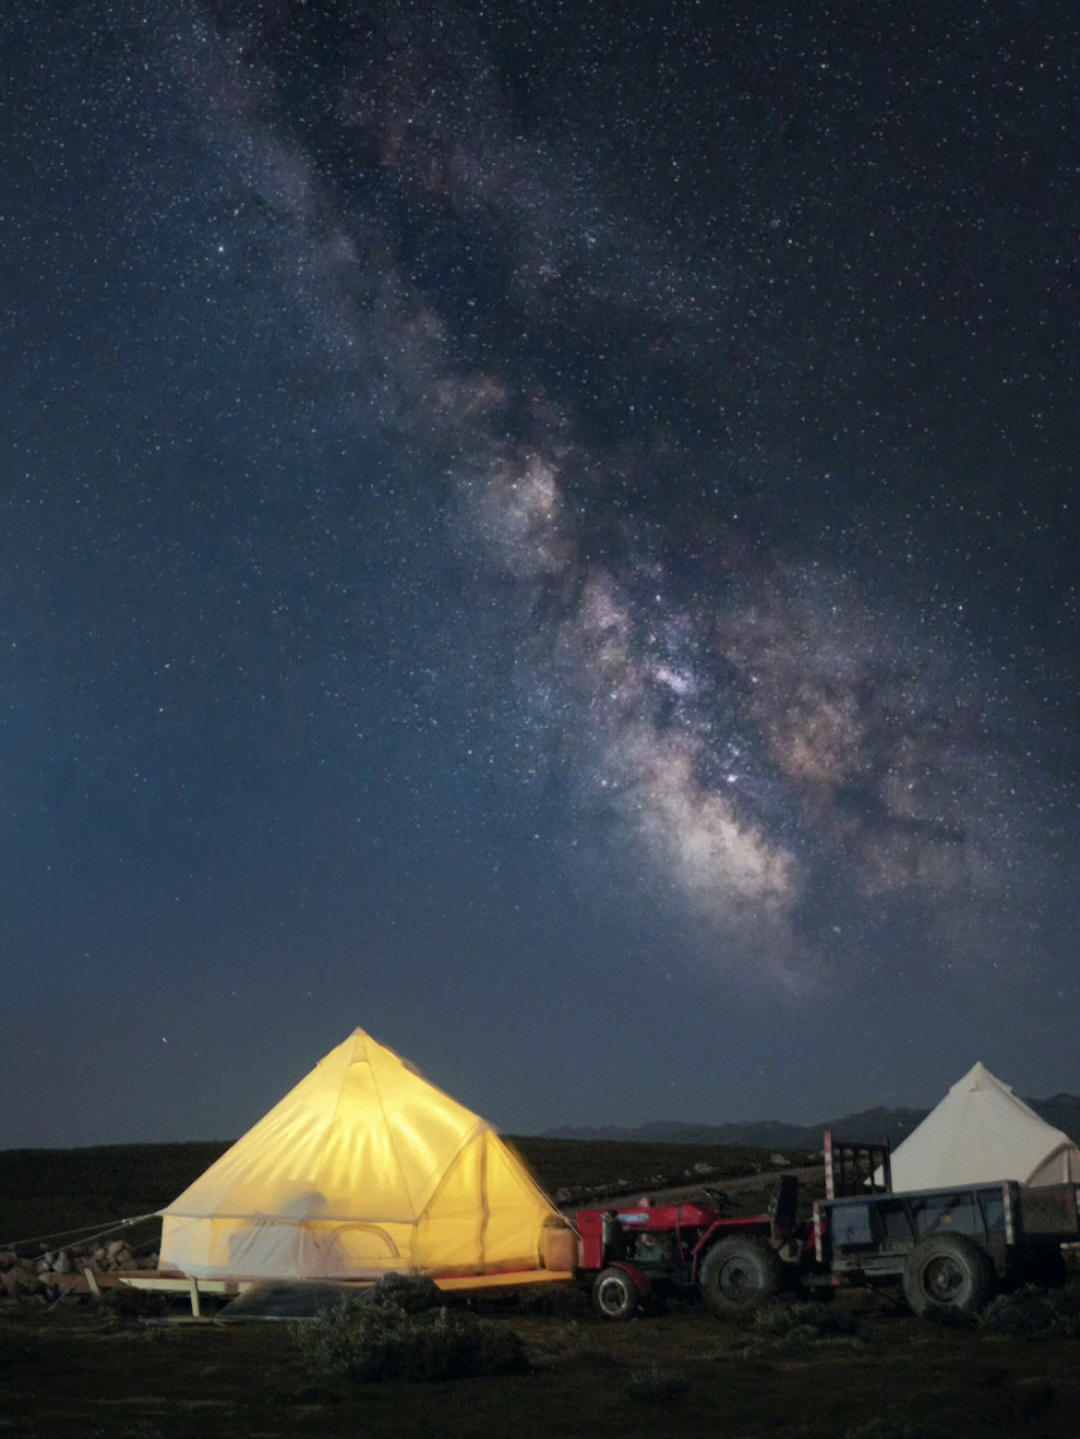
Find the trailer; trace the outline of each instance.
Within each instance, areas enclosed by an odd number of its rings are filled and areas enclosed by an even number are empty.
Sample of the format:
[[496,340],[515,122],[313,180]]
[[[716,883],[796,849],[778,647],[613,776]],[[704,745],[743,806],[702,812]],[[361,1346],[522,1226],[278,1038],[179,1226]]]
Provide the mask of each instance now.
[[994,1292],[1027,1283],[1050,1286],[1063,1283],[1067,1273],[1066,1254],[1080,1239],[1080,1186],[1069,1184],[1029,1188],[1009,1179],[995,1183],[964,1185],[894,1194],[890,1191],[826,1199],[815,1204],[812,1221],[813,1246],[803,1281],[813,1285],[900,1285],[911,1310],[922,1316],[934,1308],[950,1308],[969,1315],[977,1312]]
[[896,1194],[892,1191],[888,1144],[840,1143],[826,1132],[823,1148],[825,1197],[814,1202],[810,1218],[799,1221],[798,1180],[784,1173],[765,1214],[730,1216],[722,1194],[704,1190],[702,1202],[652,1205],[646,1197],[631,1206],[577,1211],[579,1273],[591,1289],[594,1308],[605,1319],[626,1320],[663,1291],[696,1294],[721,1318],[750,1313],[786,1288],[825,1298],[850,1286],[899,1286],[913,1312],[923,1316],[936,1307],[974,1314],[994,1292],[1028,1283],[1053,1286],[1065,1280],[1069,1261],[1080,1255],[1080,1185],[1073,1183],[1031,1188],[1009,1180]]

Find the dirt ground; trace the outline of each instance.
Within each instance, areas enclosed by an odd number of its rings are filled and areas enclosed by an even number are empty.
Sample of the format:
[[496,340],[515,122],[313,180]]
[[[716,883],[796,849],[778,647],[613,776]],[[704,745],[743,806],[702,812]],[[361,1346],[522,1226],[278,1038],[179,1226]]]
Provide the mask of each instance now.
[[[0,1302],[0,1438],[49,1439],[291,1439],[295,1436],[362,1436],[366,1439],[607,1439],[660,1438],[757,1439],[1013,1439],[1074,1439],[1080,1429],[1080,1340],[1006,1339],[916,1319],[888,1295],[852,1291],[827,1308],[851,1319],[852,1334],[795,1340],[762,1334],[751,1322],[719,1322],[696,1304],[682,1303],[614,1325],[594,1318],[583,1292],[569,1287],[508,1303],[488,1302],[481,1317],[513,1329],[524,1342],[528,1371],[508,1376],[431,1382],[328,1382],[305,1369],[294,1326],[281,1322],[190,1321],[179,1302],[163,1324],[81,1296],[53,1303]],[[25,1151],[0,1154],[0,1213],[16,1234],[141,1212],[164,1202],[205,1166],[207,1146],[137,1146],[105,1151]],[[737,1209],[760,1207],[774,1180],[752,1153],[523,1141],[520,1146],[550,1192],[559,1184],[577,1190],[640,1176],[639,1192],[675,1186],[699,1163],[722,1181]]]
[[524,1340],[531,1372],[511,1376],[429,1383],[325,1384],[312,1379],[303,1366],[292,1326],[282,1323],[187,1322],[164,1325],[116,1315],[87,1300],[0,1314],[0,1433],[80,1439],[177,1439],[181,1436],[280,1439],[290,1436],[414,1436],[602,1439],[606,1436],[790,1436],[805,1439],[949,1439],[953,1436],[1076,1436],[1080,1382],[1077,1341],[1000,1340],[919,1321],[879,1297],[856,1294],[841,1299],[858,1321],[855,1335],[800,1347],[758,1337],[748,1324],[720,1323],[694,1305],[616,1325],[599,1321],[565,1294],[552,1301],[549,1314],[506,1309],[488,1313],[492,1323],[511,1326]]

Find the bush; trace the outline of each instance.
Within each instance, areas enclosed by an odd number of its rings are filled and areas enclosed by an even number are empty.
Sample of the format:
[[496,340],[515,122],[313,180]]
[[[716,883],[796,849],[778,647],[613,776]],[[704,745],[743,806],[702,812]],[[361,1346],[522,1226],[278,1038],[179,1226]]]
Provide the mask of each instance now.
[[752,1327],[757,1336],[791,1343],[810,1344],[840,1339],[849,1339],[858,1331],[858,1323],[854,1316],[816,1303],[800,1302],[786,1304],[773,1302],[762,1307],[754,1316]]
[[442,1293],[433,1280],[425,1276],[388,1274],[371,1288],[361,1292],[357,1302],[375,1306],[415,1313],[439,1308],[444,1302]]
[[517,1298],[514,1307],[522,1314],[560,1318],[575,1318],[592,1314],[588,1289],[582,1285],[562,1283],[540,1284],[525,1288]]
[[933,1303],[928,1305],[922,1316],[923,1320],[937,1325],[942,1328],[957,1329],[972,1329],[975,1325],[975,1317],[951,1305]]
[[524,1349],[516,1332],[447,1308],[408,1307],[400,1294],[373,1291],[370,1297],[326,1313],[294,1330],[305,1364],[315,1379],[325,1380],[370,1381],[384,1379],[441,1380],[518,1372],[526,1368]]
[[647,1369],[633,1374],[627,1386],[627,1396],[637,1402],[657,1406],[672,1402],[682,1394],[687,1387],[687,1381],[660,1369],[655,1363]]
[[1038,1340],[1080,1337],[1080,1286],[1073,1284],[1058,1290],[1041,1289],[1033,1285],[1026,1285],[1012,1292],[999,1295],[987,1305],[977,1317],[978,1328],[985,1334]]
[[919,1421],[910,1421],[890,1413],[882,1413],[845,1432],[845,1439],[946,1439],[945,1432],[936,1426]]

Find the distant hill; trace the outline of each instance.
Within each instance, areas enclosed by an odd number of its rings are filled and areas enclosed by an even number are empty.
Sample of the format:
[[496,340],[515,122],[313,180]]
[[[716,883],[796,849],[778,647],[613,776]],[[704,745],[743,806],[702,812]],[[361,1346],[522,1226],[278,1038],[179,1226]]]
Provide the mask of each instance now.
[[[705,1144],[776,1149],[793,1148],[819,1150],[824,1130],[831,1130],[837,1139],[848,1142],[876,1143],[886,1139],[893,1149],[924,1120],[929,1110],[878,1107],[805,1126],[795,1125],[778,1120],[743,1121],[716,1125],[693,1124],[677,1121],[657,1121],[634,1127],[564,1127],[548,1131],[544,1137],[584,1140],[617,1140],[641,1143]],[[1028,1105],[1048,1123],[1075,1139],[1080,1135],[1080,1097],[1062,1093],[1045,1100],[1024,1100]]]

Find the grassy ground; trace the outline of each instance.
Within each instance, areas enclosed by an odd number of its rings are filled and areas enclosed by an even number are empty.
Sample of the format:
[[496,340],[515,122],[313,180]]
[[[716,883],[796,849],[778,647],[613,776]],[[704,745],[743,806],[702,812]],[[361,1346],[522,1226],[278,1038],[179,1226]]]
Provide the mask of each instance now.
[[856,1298],[857,1332],[837,1340],[805,1343],[760,1337],[747,1325],[721,1324],[695,1308],[614,1326],[583,1315],[503,1312],[491,1322],[512,1326],[525,1342],[531,1372],[503,1377],[430,1383],[374,1382],[351,1385],[321,1381],[305,1371],[291,1327],[284,1324],[152,1327],[89,1307],[10,1313],[0,1318],[0,1353],[6,1380],[0,1427],[16,1435],[153,1439],[312,1436],[446,1436],[560,1436],[603,1439],[607,1436],[768,1436],[772,1439],[929,1439],[933,1436],[1075,1436],[1079,1385],[1076,1341],[1021,1342],[931,1326],[874,1302]]
[[[49,1309],[0,1304],[0,1436],[154,1439],[365,1435],[365,1439],[422,1439],[644,1436],[767,1436],[771,1439],[956,1439],[972,1436],[1076,1436],[1080,1407],[1080,1340],[1004,1337],[917,1320],[885,1296],[851,1292],[821,1312],[847,1320],[832,1337],[803,1327],[792,1336],[751,1324],[720,1323],[693,1304],[679,1304],[616,1326],[594,1319],[581,1293],[570,1289],[483,1311],[493,1324],[511,1327],[524,1341],[529,1370],[521,1374],[433,1383],[391,1381],[351,1383],[306,1369],[292,1326],[282,1323],[153,1325],[87,1300],[65,1300]],[[13,1239],[67,1223],[91,1223],[155,1207],[174,1195],[221,1150],[220,1146],[157,1146],[50,1156],[39,1151],[0,1155],[0,1225]],[[722,1175],[743,1173],[761,1156],[636,1146],[633,1151],[577,1142],[523,1140],[517,1145],[549,1189],[587,1186],[680,1177],[696,1162],[714,1160]]]
[[[182,1144],[111,1146],[64,1151],[12,1150],[0,1152],[0,1245],[85,1225],[102,1224],[159,1209],[176,1197],[229,1147],[224,1141]],[[634,1186],[657,1188],[656,1180],[686,1183],[686,1172],[699,1164],[709,1167],[703,1182],[718,1183],[769,1164],[766,1151],[678,1145],[637,1145],[614,1141],[579,1141],[526,1137],[509,1139],[548,1193],[567,1192],[567,1202],[588,1203],[590,1190],[616,1191]],[[150,1230],[139,1238],[152,1239]]]

